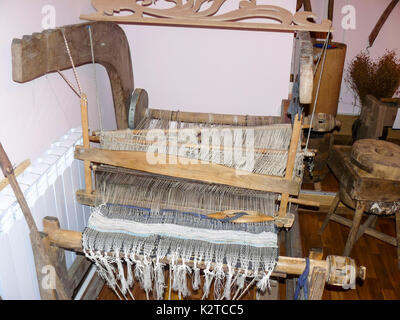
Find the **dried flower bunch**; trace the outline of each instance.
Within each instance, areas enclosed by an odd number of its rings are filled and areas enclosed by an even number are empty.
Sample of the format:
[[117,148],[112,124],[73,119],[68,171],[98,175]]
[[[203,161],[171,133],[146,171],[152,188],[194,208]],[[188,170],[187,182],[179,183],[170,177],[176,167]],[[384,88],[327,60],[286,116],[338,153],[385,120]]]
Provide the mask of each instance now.
[[399,87],[400,83],[400,59],[397,58],[394,51],[388,51],[381,57],[374,60],[366,53],[362,52],[355,57],[349,64],[345,80],[353,91],[358,95],[362,104],[365,102],[366,95],[370,94],[378,99],[383,98],[392,98]]

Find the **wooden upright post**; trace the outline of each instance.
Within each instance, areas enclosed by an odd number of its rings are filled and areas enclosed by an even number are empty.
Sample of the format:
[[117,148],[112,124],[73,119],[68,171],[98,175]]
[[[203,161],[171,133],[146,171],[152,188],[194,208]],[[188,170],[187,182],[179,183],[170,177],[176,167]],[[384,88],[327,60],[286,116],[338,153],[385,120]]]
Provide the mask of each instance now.
[[[301,123],[302,121],[302,116],[295,116],[295,120],[294,122],[292,136],[288,153],[288,157],[287,161],[285,177],[286,180],[293,180],[293,174],[296,158],[297,151],[302,127]],[[289,194],[283,193],[281,198],[279,214],[279,217],[285,217],[287,213],[287,205],[289,201]]]
[[[81,118],[82,128],[83,144],[84,148],[90,148],[89,132],[88,115],[87,98],[86,94],[83,93],[81,96]],[[91,170],[90,165],[90,161],[88,160],[84,160],[85,183],[86,192],[90,194],[93,191],[92,178]]]

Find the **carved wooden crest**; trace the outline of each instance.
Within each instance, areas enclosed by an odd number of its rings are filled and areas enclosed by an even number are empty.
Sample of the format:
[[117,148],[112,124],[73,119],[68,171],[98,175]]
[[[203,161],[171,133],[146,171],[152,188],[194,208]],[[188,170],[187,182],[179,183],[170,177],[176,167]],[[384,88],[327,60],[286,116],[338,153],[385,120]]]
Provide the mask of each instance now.
[[[148,24],[219,28],[261,30],[292,31],[304,31],[327,32],[331,29],[331,21],[325,20],[320,24],[314,23],[307,20],[310,18],[316,18],[313,12],[296,12],[294,15],[286,9],[277,6],[269,5],[257,5],[256,0],[244,0],[239,2],[238,8],[228,12],[219,13],[221,6],[226,2],[232,0],[163,0],[158,2],[172,2],[174,6],[167,8],[157,8],[157,2],[150,0],[92,0],[92,5],[97,11],[96,13],[80,16],[81,19],[97,21],[110,21],[120,23]],[[122,15],[115,15],[115,13],[129,13]],[[258,19],[255,22],[248,21],[252,19]],[[266,21],[260,22],[260,18]],[[276,23],[271,23],[272,19]]]

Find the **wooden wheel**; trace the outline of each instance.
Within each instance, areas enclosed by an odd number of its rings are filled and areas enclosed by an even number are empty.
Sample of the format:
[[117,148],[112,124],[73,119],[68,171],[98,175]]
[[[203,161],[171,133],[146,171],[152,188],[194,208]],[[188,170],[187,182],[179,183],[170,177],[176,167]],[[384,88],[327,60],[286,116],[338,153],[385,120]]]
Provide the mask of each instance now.
[[386,141],[371,139],[363,139],[355,142],[352,148],[351,157],[352,162],[361,169],[375,176],[376,178],[388,180],[400,180],[400,146]]

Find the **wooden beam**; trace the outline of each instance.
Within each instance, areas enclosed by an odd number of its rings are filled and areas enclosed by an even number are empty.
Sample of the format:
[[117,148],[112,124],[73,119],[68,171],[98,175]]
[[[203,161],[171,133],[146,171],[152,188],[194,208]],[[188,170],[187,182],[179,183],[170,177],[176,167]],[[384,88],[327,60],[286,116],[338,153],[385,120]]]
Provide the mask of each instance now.
[[284,123],[282,117],[276,116],[262,116],[240,115],[209,113],[196,112],[176,111],[160,109],[151,108],[142,110],[142,114],[138,117],[142,117],[146,116],[152,119],[167,119],[171,121],[175,121],[197,123],[203,123],[223,125],[252,126],[274,124]]
[[149,164],[147,158],[146,152],[105,150],[94,148],[84,148],[78,145],[75,150],[75,158],[124,168],[180,178],[233,186],[243,188],[269,192],[286,193],[293,195],[299,195],[301,181],[298,178],[291,180],[279,177],[255,174],[211,163],[187,165],[181,163],[190,163],[191,159],[177,157],[177,164]]
[[308,11],[312,12],[312,9],[311,0],[303,0],[304,10],[304,11]]
[[[397,246],[397,242],[395,237],[390,236],[374,229],[370,228],[366,228],[364,232],[366,234],[373,237],[378,239],[384,242],[394,246]],[[331,215],[331,220],[351,228],[353,224],[352,220],[342,217],[336,214]]]
[[[76,198],[78,202],[83,205],[91,206],[92,207],[99,203],[98,202],[96,192],[88,193],[84,190],[76,190]],[[142,200],[139,202],[133,202],[128,199],[119,198],[121,199],[115,198],[113,202],[122,205],[134,205],[142,207],[151,208],[152,206],[152,200]],[[288,201],[292,203],[298,204],[315,208],[318,207],[319,203],[315,201],[293,198],[290,197]],[[197,212],[201,214],[209,214],[209,210],[206,210],[198,208],[184,206],[180,206],[176,203],[174,207],[175,207],[179,210],[184,211]],[[160,208],[166,208],[169,206],[163,203],[159,203]]]
[[[48,234],[50,242],[54,245],[68,250],[72,250],[80,252],[82,251],[82,233],[80,232],[68,230],[58,230]],[[303,258],[296,258],[280,256],[274,270],[273,275],[280,276],[287,274],[294,275],[301,275],[303,272],[306,265],[306,260]],[[323,268],[329,272],[333,269],[329,264],[328,260],[316,260],[310,259],[310,269],[317,267]],[[365,278],[365,267],[359,267],[356,271],[356,278],[360,277]],[[202,269],[206,269],[206,264],[198,262],[197,266]],[[169,263],[169,258],[163,258],[158,261],[162,263]],[[193,261],[185,261],[186,265],[193,267]],[[216,267],[216,263],[211,263],[210,271]],[[144,259],[143,256],[136,255],[134,259]],[[341,284],[333,282],[328,283],[334,285],[341,286]],[[229,268],[224,264],[223,268],[226,272]],[[183,262],[179,259],[178,259],[177,263],[179,264]],[[253,272],[249,271],[248,273],[250,277]],[[238,269],[239,272],[244,272],[244,270]],[[122,252],[120,256],[124,256]]]
[[115,111],[116,120],[118,129],[124,129],[128,127],[126,110],[127,102],[134,88],[131,56],[128,41],[124,32],[117,24],[112,23],[96,22],[64,26],[60,28],[47,30],[29,36],[25,36],[21,39],[14,39],[12,43],[12,64],[13,80],[22,83],[27,82],[49,73],[71,68],[71,63],[65,48],[63,37],[60,29],[64,30],[75,66],[79,66],[92,63],[91,51],[88,28],[90,25],[93,39],[95,62],[105,67],[110,79]]
[[374,28],[371,33],[369,37],[369,46],[371,47],[374,43],[374,42],[383,26],[386,21],[395,7],[399,2],[400,0],[392,0],[388,6],[382,14]]
[[328,5],[328,13],[327,18],[331,21],[333,22],[334,6],[334,0],[329,0]]

